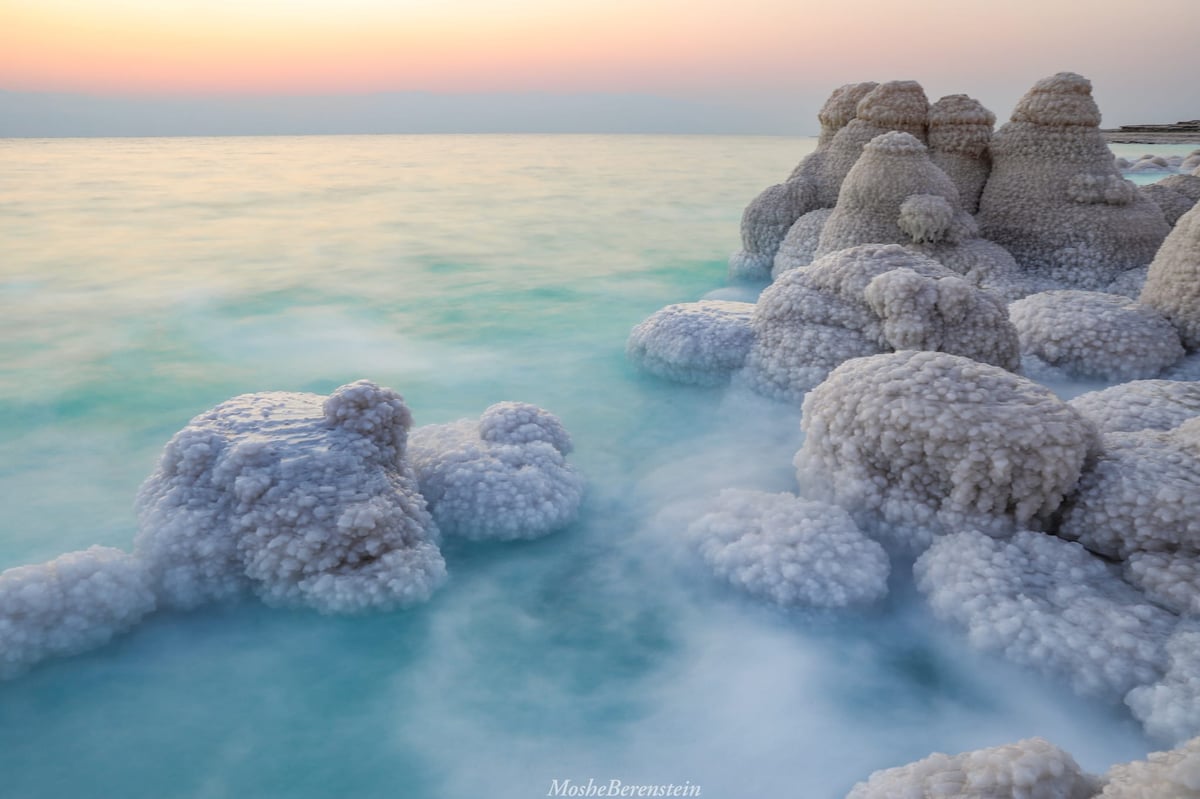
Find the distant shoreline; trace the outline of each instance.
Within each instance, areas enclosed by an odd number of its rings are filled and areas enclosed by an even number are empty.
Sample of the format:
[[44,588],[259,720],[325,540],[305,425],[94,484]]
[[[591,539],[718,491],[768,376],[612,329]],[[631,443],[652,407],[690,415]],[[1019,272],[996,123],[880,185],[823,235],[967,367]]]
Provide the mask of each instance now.
[[1136,132],[1116,130],[1101,130],[1107,142],[1114,143],[1171,144],[1183,144],[1194,143],[1200,146],[1200,132]]

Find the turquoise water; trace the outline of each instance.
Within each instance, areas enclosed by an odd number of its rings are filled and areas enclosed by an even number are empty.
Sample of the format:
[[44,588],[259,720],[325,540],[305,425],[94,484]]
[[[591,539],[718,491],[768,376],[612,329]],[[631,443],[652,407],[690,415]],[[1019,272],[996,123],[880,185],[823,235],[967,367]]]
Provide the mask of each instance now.
[[771,137],[573,136],[374,136],[334,137],[0,141],[0,568],[41,561],[96,543],[129,548],[134,534],[133,496],[167,439],[194,415],[235,394],[263,390],[327,391],[364,376],[403,393],[419,425],[476,415],[505,398],[536,403],[558,414],[576,441],[572,459],[590,479],[580,522],[543,541],[503,545],[451,544],[445,548],[451,579],[426,607],[348,619],[246,605],[155,617],[104,649],[44,665],[0,687],[0,795],[7,797],[539,797],[554,779],[700,784],[704,796],[841,796],[857,779],[937,750],[960,751],[1042,734],[1097,771],[1152,748],[1121,710],[1076,700],[1063,686],[967,651],[963,640],[931,623],[901,574],[886,607],[869,614],[814,617],[768,611],[717,587],[681,544],[679,535],[703,500],[730,484],[787,491],[799,437],[797,413],[765,401],[660,382],[631,370],[622,352],[629,328],[666,303],[693,300],[722,286],[743,206],[764,186],[784,178],[815,141]]

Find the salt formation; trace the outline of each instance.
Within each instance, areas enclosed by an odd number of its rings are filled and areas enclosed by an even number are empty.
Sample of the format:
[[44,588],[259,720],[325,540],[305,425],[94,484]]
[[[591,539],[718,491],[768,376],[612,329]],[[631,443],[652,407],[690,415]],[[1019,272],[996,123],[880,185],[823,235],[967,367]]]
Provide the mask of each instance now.
[[572,450],[571,438],[556,416],[528,403],[504,402],[489,406],[479,419],[416,428],[409,439],[409,456],[418,478],[420,489],[442,533],[470,539],[514,540],[538,538],[570,524],[576,518],[583,493],[583,479],[564,458]]
[[1016,743],[952,755],[937,753],[914,763],[873,773],[867,781],[857,783],[845,799],[1062,799],[1090,799],[1099,788],[1098,780],[1083,771],[1068,753],[1041,738],[1030,738]]
[[989,146],[996,117],[977,101],[964,94],[944,96],[931,106],[928,118],[928,143],[932,162],[951,178],[958,191],[959,200],[963,209],[973,215],[978,209],[979,199],[991,169]]
[[1091,83],[1079,75],[1063,72],[1037,82],[1018,103],[1009,122],[999,128],[991,140],[992,170],[980,200],[978,219],[983,236],[1007,248],[1027,272],[1056,288],[1103,289],[1125,270],[1149,264],[1169,229],[1160,209],[1121,176],[1099,128],[1100,113],[1091,95]]
[[1190,175],[1173,175],[1151,184],[1139,187],[1139,191],[1158,206],[1170,225],[1176,225],[1179,219],[1200,201],[1200,176]]
[[126,553],[112,548],[94,546],[86,550],[68,553],[43,564],[16,567],[0,573],[0,680],[15,677],[44,659],[75,654],[104,645],[115,635],[128,631],[157,606],[148,577],[141,563]]
[[997,535],[1040,522],[1058,508],[1063,496],[1074,486],[1096,437],[1090,425],[1046,388],[1003,369],[947,353],[905,351],[850,360],[836,369],[804,400],[802,426],[807,436],[794,462],[801,485],[849,510],[860,521],[919,550],[935,535],[975,527]]
[[814,260],[824,226],[834,211],[832,207],[812,211],[799,218],[788,231],[775,256],[771,273],[772,279],[776,279],[786,271],[807,266]]
[[[891,131],[908,132],[924,142],[929,103],[920,85],[913,81],[893,81],[883,84],[855,84],[843,86],[832,95],[822,110],[822,136],[816,151],[802,161],[785,183],[769,187],[746,208],[742,220],[743,249],[730,260],[730,276],[750,279],[765,279],[770,275],[779,246],[792,225],[807,212],[835,206],[843,180],[869,141],[876,136]],[[847,119],[846,111],[851,101],[855,102],[853,118]]]
[[754,309],[753,324],[755,337],[740,378],[760,393],[797,402],[809,388],[823,380],[831,369],[848,359],[898,349],[933,349],[951,352],[1011,369],[1018,367],[1018,342],[1002,301],[967,284],[961,277],[935,261],[895,245],[865,245],[831,253],[805,269],[789,271],[764,291]]
[[405,456],[411,414],[399,394],[366,381],[341,386],[327,398],[315,394],[276,392],[241,395],[197,416],[167,444],[158,467],[142,487],[138,499],[139,528],[134,554],[145,562],[161,603],[185,609],[252,591],[271,604],[307,605],[324,612],[349,612],[393,607],[426,600],[445,577],[445,565],[437,545],[437,532]]
[[[1130,691],[1125,701],[1150,735],[1163,740],[1175,742],[1196,736],[1200,731],[1200,631],[1192,625],[1178,630],[1166,644],[1168,667],[1162,679],[1155,683],[1138,687]],[[1200,765],[1192,754],[1188,772],[1191,788],[1200,796]]]
[[1078,692],[1120,698],[1132,688],[1157,681],[1166,665],[1165,644],[1177,625],[1177,617],[1156,606],[1120,579],[1112,567],[1077,544],[1044,533],[1021,531],[1008,540],[998,540],[970,530],[938,539],[917,561],[914,567],[918,588],[925,594],[936,617],[963,625],[973,648],[1003,653],[1009,660],[1067,678]]
[[879,85],[873,82],[843,85],[832,93],[818,114],[821,129],[817,148],[797,165],[786,182],[768,187],[748,205],[742,216],[741,229],[743,249],[730,258],[730,277],[752,280],[764,279],[770,273],[775,253],[791,225],[802,215],[819,206],[817,185],[825,154],[836,134],[854,118],[859,101]]
[[1179,220],[1151,263],[1146,282],[1140,300],[1166,317],[1175,326],[1185,347],[1191,351],[1200,350],[1200,205],[1196,205]]
[[1138,588],[1152,601],[1181,615],[1200,616],[1200,556],[1194,552],[1190,553],[1158,551],[1133,551],[1123,563],[1125,580]]
[[958,191],[951,179],[931,161],[926,147],[907,133],[892,132],[877,137],[865,146],[857,162],[844,180],[837,204],[824,225],[814,257],[863,243],[898,243],[929,256],[973,283],[1007,298],[1021,296],[1029,291],[1014,259],[1002,247],[979,238],[975,220],[961,208]]
[[1130,433],[1114,433],[1103,436],[1103,448],[1098,457],[1083,474],[1063,513],[1057,534],[1081,543],[1090,550],[1109,557],[1124,558],[1136,551],[1200,552],[1200,418],[1193,418],[1169,431],[1147,430]]
[[1034,355],[1073,376],[1125,380],[1155,377],[1184,356],[1185,352],[1172,325],[1154,309],[1123,297],[1107,293],[1072,290],[1055,290],[1032,295],[1010,304],[1009,316],[1019,335],[1022,353]]
[[747,592],[783,606],[835,608],[872,603],[886,595],[890,561],[880,545],[863,535],[848,514],[837,506],[798,498],[790,494],[728,489],[721,492],[713,509],[689,525],[689,534],[696,542],[701,555],[717,576]]
[[715,385],[726,382],[733,371],[741,367],[753,340],[751,319],[755,304],[720,300],[703,300],[698,302],[670,305],[653,314],[634,328],[627,343],[627,356],[639,367],[656,375],[679,382],[703,385]]
[[1135,432],[1143,430],[1169,430],[1195,416],[1200,416],[1200,383],[1171,380],[1139,380],[1116,385],[1100,391],[1088,392],[1070,400],[1068,404],[1096,426],[1102,433],[1123,432]]
[[1194,738],[1173,750],[1151,753],[1145,760],[1113,765],[1103,777],[1104,789],[1096,799],[1200,799],[1200,738]]

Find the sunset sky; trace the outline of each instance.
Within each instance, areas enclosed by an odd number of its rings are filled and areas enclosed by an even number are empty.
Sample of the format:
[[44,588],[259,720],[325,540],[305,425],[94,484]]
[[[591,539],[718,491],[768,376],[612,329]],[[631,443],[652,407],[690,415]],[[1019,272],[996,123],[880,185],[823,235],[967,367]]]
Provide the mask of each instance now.
[[720,115],[743,115],[773,132],[813,132],[815,110],[831,89],[850,80],[912,78],[921,81],[931,98],[963,91],[982,99],[1003,120],[1026,87],[1044,75],[1068,68],[1092,78],[1107,124],[1200,117],[1200,86],[1194,78],[1195,38],[1200,27],[1200,0],[909,0],[430,0],[0,0],[0,116],[8,102],[65,113],[71,104],[112,99],[144,111],[159,103],[212,105],[217,97],[243,109],[252,97],[313,97],[314,110],[331,96],[397,92],[425,92],[467,95],[550,93],[556,96],[651,96],[692,109],[688,124],[704,126],[698,108],[712,114],[713,129],[721,129]]

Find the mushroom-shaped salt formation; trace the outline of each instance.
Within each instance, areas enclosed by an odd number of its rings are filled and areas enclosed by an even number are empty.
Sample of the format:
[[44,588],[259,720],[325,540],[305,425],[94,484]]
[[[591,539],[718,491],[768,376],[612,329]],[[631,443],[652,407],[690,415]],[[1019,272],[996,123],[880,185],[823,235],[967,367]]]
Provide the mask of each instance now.
[[1097,427],[1101,433],[1134,432],[1145,430],[1169,430],[1200,414],[1200,383],[1174,380],[1138,380],[1112,386],[1103,390],[1085,393],[1068,401],[1072,407]]
[[1169,230],[1161,211],[1120,174],[1099,128],[1100,112],[1092,98],[1090,81],[1074,73],[1061,73],[1037,82],[1018,103],[1009,122],[999,128],[991,140],[992,170],[981,197],[977,218],[983,235],[1007,248],[1026,272],[1058,288],[1102,289],[1123,271],[1148,264]]
[[1009,304],[1009,318],[1018,331],[1022,353],[1033,355],[1073,376],[1121,380],[1153,378],[1181,359],[1186,353],[1172,324],[1154,309],[1125,297],[1106,293],[1075,290],[1056,290],[1031,295]]
[[775,494],[749,490],[727,489],[722,491],[712,509],[689,526],[689,535],[695,539],[702,557],[719,577],[750,594],[762,597],[779,605],[818,608],[836,608],[869,604],[885,596],[890,565],[882,546],[862,534],[848,514],[839,507],[782,493]]
[[848,359],[898,349],[926,349],[947,351],[1014,369],[1018,366],[1018,343],[1002,301],[969,285],[960,276],[933,260],[895,245],[865,245],[828,254],[806,269],[787,272],[764,291],[755,307],[753,322],[755,338],[740,378],[761,394],[797,402],[807,390],[824,379],[830,370]]
[[863,243],[897,243],[926,254],[974,284],[1007,297],[1028,293],[1015,261],[1002,247],[979,238],[973,218],[961,208],[958,191],[951,179],[931,160],[925,146],[908,133],[891,132],[879,136],[869,142],[843,183],[837,204],[821,231],[815,257]]
[[[1182,626],[1168,641],[1166,649],[1168,663],[1165,675],[1158,682],[1133,688],[1124,700],[1151,736],[1167,741],[1177,742],[1200,734],[1200,631],[1193,626]],[[1196,796],[1200,796],[1200,764],[1195,761],[1195,744],[1190,749],[1190,762],[1187,769],[1189,784]],[[1187,796],[1187,794],[1147,793],[1146,796]]]
[[998,540],[972,530],[939,538],[913,566],[919,589],[927,598],[935,615],[964,627],[973,648],[1003,653],[1008,659],[1046,673],[1065,676],[1078,692],[1120,699],[1131,689],[1158,680],[1166,665],[1165,643],[1178,624],[1178,617],[1154,605],[1120,578],[1113,567],[1077,544],[1041,532],[1019,531],[1010,539]]
[[1090,799],[1100,787],[1096,778],[1084,772],[1067,752],[1041,738],[1030,738],[1010,744],[953,755],[936,753],[922,760],[903,766],[877,771],[866,781],[856,784],[845,799],[936,799]]
[[719,300],[703,300],[698,302],[670,305],[653,314],[633,329],[627,342],[626,355],[639,367],[656,375],[679,382],[703,385],[716,385],[727,382],[732,372],[741,367],[753,340],[751,321],[754,303]]
[[1177,329],[1184,346],[1190,351],[1200,350],[1200,205],[1196,205],[1179,220],[1151,263],[1146,282],[1139,300],[1164,315]]
[[801,485],[849,510],[861,524],[916,549],[926,546],[934,535],[972,527],[999,535],[1043,521],[1060,505],[1063,495],[1074,486],[1096,437],[1090,425],[1048,389],[1001,368],[943,352],[905,351],[851,360],[837,368],[804,401],[802,423],[806,438],[794,461]]
[[555,415],[528,403],[502,402],[488,407],[479,419],[416,428],[410,437],[409,454],[431,512],[443,533],[474,540],[509,540],[538,538],[565,527],[577,517],[585,481],[564,458],[572,449],[570,436]]
[[16,567],[0,573],[0,679],[15,677],[44,659],[75,654],[104,645],[113,637],[130,629],[157,606],[144,565],[127,553],[108,547],[94,546],[86,550],[68,553],[42,564]]
[[424,601],[445,578],[445,565],[437,544],[437,532],[405,455],[411,415],[400,394],[366,380],[340,387],[327,398],[315,394],[276,392],[241,395],[197,416],[167,444],[158,467],[143,485],[137,500],[140,526],[134,553],[145,561],[161,602],[184,609],[251,591],[272,604],[304,605],[335,613],[389,608]]
[[[810,211],[835,206],[843,180],[860,155],[864,146],[874,137],[893,130],[907,132],[924,141],[929,104],[922,88],[915,81],[893,81],[883,84],[854,84],[842,87],[832,95],[822,112],[822,138],[817,150],[800,164],[786,183],[769,187],[747,207],[742,219],[743,249],[730,260],[731,276],[765,280],[771,273],[776,252],[792,224]],[[852,101],[856,103],[854,117],[846,122],[846,110]],[[842,126],[831,136],[826,135],[838,125]]]
[[[766,280],[770,275],[774,258],[782,240],[794,222],[805,213],[821,206],[818,200],[818,183],[822,174],[821,163],[836,133],[854,118],[859,101],[879,85],[873,82],[843,85],[832,93],[818,115],[821,127],[817,148],[798,164],[786,182],[768,187],[747,206],[741,220],[742,249],[730,258],[730,277],[749,280]],[[824,204],[829,207],[833,205],[831,201]]]
[[1063,537],[1078,541],[1091,550],[1108,557],[1125,558],[1135,551],[1200,552],[1200,418],[1193,418],[1168,431],[1148,430],[1129,433],[1113,433],[1103,436],[1100,454],[1084,472],[1064,509],[1057,533]]
[[1114,765],[1102,777],[1103,790],[1095,799],[1200,799],[1200,738],[1193,738],[1173,750],[1150,753],[1145,760]]
[[951,178],[958,190],[959,200],[963,209],[972,214],[978,210],[979,199],[991,169],[989,146],[996,118],[994,114],[977,101],[964,94],[944,96],[931,106],[928,118],[928,141],[931,161]]

